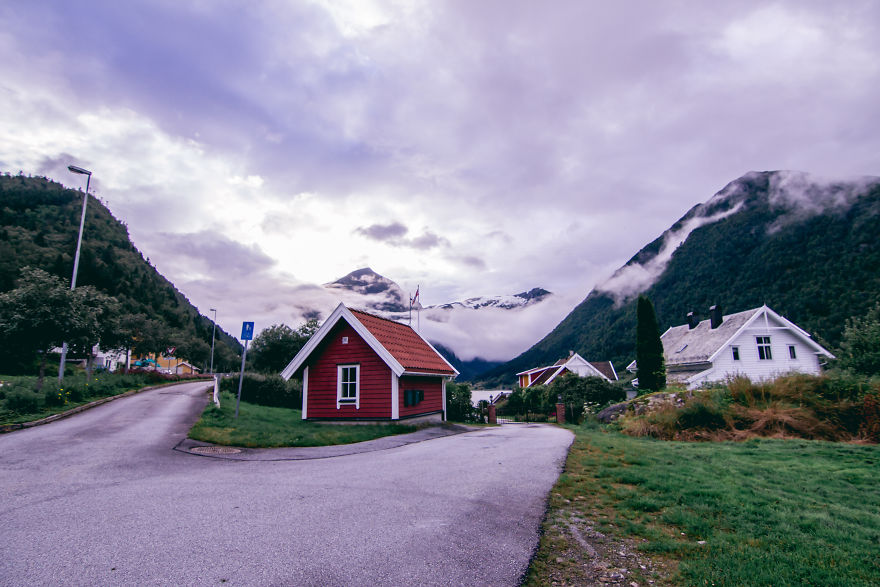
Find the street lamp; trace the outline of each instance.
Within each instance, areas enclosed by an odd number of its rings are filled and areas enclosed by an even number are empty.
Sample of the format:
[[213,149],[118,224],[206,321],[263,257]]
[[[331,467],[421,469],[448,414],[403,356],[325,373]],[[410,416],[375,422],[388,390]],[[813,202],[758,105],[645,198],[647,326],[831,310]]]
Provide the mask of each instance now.
[[[75,255],[73,271],[70,290],[75,289],[83,233],[90,180],[92,172],[83,168],[73,165],[69,165],[68,170],[73,173],[87,176],[87,184],[83,199],[82,213],[76,250]],[[67,342],[63,342],[59,370],[59,382],[63,380],[66,358],[68,347]]]
[[214,372],[213,366],[214,358],[214,346],[215,340],[216,320],[217,310],[213,308],[208,309],[214,313],[212,332],[211,357],[210,373],[213,374]]

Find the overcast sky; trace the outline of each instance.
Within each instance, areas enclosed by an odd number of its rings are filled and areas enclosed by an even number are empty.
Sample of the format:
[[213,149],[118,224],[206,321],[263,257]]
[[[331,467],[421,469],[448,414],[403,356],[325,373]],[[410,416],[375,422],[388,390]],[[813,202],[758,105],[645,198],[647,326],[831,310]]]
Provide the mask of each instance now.
[[574,304],[689,209],[749,170],[795,169],[833,178],[880,173],[880,1],[717,2],[455,1],[102,1],[30,0],[0,3],[0,171],[48,176],[74,188],[84,184],[65,169],[72,162],[94,171],[92,189],[129,228],[135,245],[204,312],[217,306],[221,325],[237,334],[242,319],[296,323],[291,307],[299,292],[367,265],[411,291],[420,283],[424,304],[545,287]]

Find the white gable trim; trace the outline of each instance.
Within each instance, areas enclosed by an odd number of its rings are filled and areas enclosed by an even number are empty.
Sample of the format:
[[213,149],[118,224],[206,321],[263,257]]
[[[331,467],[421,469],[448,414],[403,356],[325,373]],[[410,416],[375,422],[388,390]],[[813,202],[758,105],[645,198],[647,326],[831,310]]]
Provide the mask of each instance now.
[[303,380],[302,405],[302,419],[305,420],[307,419],[308,393],[308,384],[309,368],[307,365],[304,369]]
[[345,320],[389,367],[395,375],[399,376],[404,373],[404,368],[352,313],[341,302],[328,318],[280,374],[285,380],[289,380],[293,375],[305,362],[312,353],[340,320]]
[[722,352],[742,333],[751,328],[753,323],[761,317],[771,317],[780,322],[796,336],[811,348],[816,354],[820,354],[830,358],[836,358],[829,351],[814,341],[808,333],[784,317],[780,315],[764,304],[751,318],[750,318],[730,337],[711,354],[707,360],[709,362],[714,362],[717,356]]

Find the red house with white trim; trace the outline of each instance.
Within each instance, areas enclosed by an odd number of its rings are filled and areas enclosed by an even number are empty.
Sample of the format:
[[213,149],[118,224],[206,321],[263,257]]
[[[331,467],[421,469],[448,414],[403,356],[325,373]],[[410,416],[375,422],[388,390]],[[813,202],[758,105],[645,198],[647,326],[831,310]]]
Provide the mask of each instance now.
[[459,374],[430,344],[409,326],[357,310],[352,310],[340,304],[281,373],[282,378],[301,376],[303,381],[302,418],[310,420],[444,420],[446,411],[446,382]]

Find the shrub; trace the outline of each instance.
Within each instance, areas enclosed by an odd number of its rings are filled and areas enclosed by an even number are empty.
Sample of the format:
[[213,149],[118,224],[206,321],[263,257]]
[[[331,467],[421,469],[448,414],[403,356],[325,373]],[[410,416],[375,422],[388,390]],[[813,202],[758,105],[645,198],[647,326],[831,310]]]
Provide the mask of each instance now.
[[43,402],[46,407],[58,407],[63,406],[66,402],[65,392],[62,391],[53,387],[45,389]]
[[[302,405],[300,392],[301,388],[297,381],[286,381],[278,375],[245,374],[242,386],[241,400],[251,403],[271,407],[280,407],[294,409],[301,409]],[[237,395],[239,383],[239,376],[221,379],[221,389]]]
[[10,411],[19,414],[27,414],[37,412],[41,407],[38,395],[30,391],[19,390],[9,393],[6,399],[6,408]]

